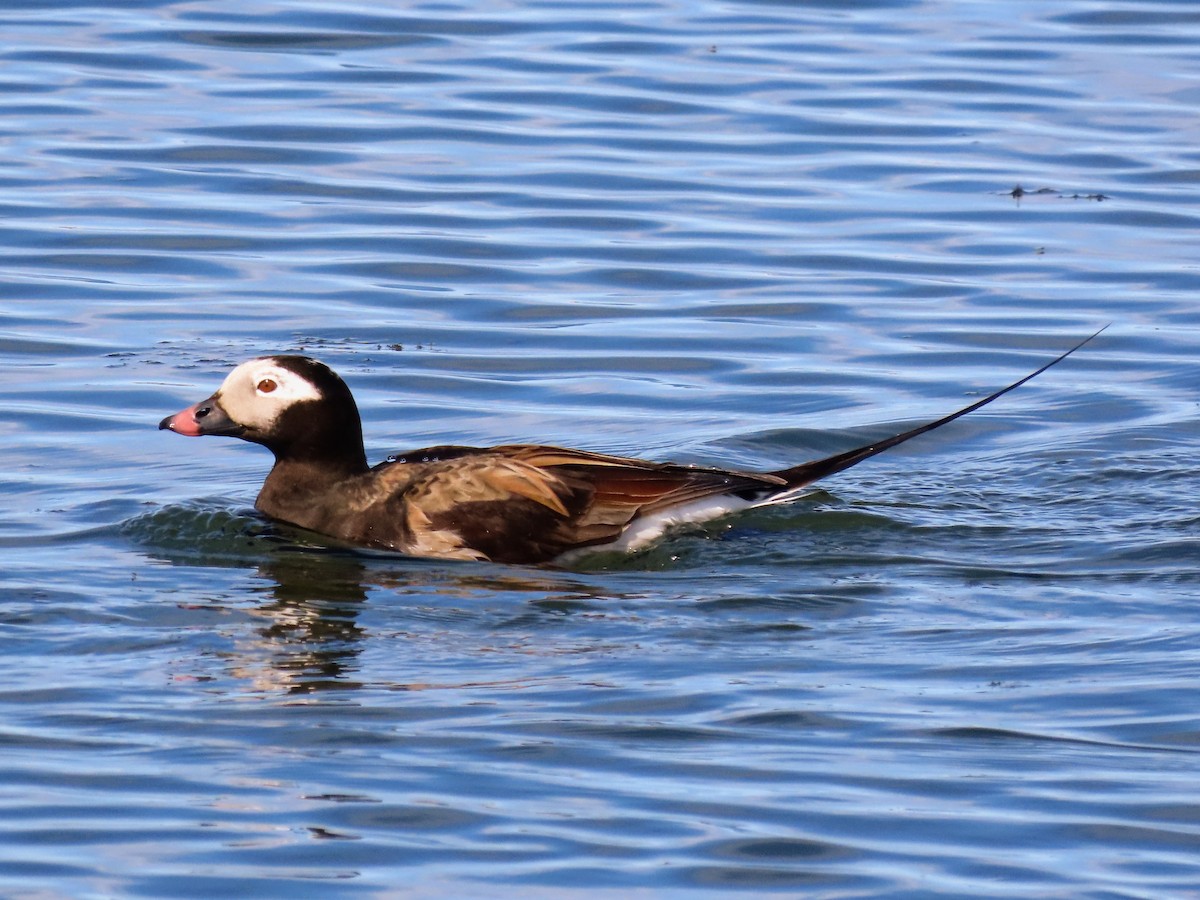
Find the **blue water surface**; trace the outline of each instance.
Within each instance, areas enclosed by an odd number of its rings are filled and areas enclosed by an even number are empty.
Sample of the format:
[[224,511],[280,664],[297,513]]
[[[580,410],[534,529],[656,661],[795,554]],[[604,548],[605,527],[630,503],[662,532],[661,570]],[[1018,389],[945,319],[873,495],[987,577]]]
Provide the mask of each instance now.
[[[888,0],[810,4],[741,0],[373,4],[292,1],[84,3],[32,0],[0,10],[0,889],[5,897],[591,897],[744,895],[1154,898],[1194,895],[1200,880],[1200,552],[1197,469],[1200,308],[1200,12],[1184,2]],[[251,508],[270,456],[247,443],[156,433],[160,418],[210,394],[233,364],[264,352],[307,352],[333,365],[356,391],[372,460],[425,444],[536,441],[663,459],[769,469],[840,451],[937,418],[1028,373],[1106,322],[1109,330],[1067,361],[983,411],[833,478],[801,502],[675,533],[654,549],[562,570],[367,557],[318,545],[267,522]]]

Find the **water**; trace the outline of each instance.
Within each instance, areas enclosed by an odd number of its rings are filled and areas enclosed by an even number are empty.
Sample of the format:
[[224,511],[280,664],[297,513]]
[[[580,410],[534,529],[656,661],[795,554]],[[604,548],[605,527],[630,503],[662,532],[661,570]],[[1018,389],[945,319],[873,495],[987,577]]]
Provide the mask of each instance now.
[[[1072,2],[799,4],[738,2],[460,4],[148,3],[113,8],[55,2],[8,4],[0,47],[0,482],[0,895],[18,897],[746,895],[1193,897],[1200,875],[1196,465],[1200,17],[1189,4]],[[806,501],[675,535],[650,552],[564,571],[359,557],[301,543],[250,508],[269,459],[245,443],[155,433],[160,417],[209,394],[232,365],[261,352],[306,351],[338,368],[358,395],[372,458],[428,444],[542,441],[691,462],[773,468],[847,448],[939,416],[1023,375],[1107,321],[1111,329],[1073,358],[980,413],[832,479]]]

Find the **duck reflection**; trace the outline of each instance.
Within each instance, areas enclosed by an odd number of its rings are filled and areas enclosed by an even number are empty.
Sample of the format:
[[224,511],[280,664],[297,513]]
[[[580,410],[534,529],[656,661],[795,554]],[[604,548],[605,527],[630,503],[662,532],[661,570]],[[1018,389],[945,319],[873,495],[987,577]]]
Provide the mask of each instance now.
[[365,566],[351,557],[285,551],[257,565],[266,601],[250,611],[261,622],[255,648],[245,648],[243,661],[234,667],[233,675],[250,680],[257,688],[310,693],[332,688],[341,689],[360,687],[354,676],[360,644],[367,634],[358,622],[359,611],[367,596]]
[[[497,615],[494,602],[485,614],[481,601],[505,595],[502,617],[492,625],[511,635],[512,627],[524,631],[537,620],[594,609],[593,600],[601,600],[591,588],[566,572],[481,572],[479,565],[430,563],[418,560],[379,561],[335,552],[314,552],[310,549],[280,552],[257,564],[266,601],[252,609],[252,614],[263,621],[251,647],[243,647],[232,673],[262,690],[308,693],[364,687],[359,656],[372,639],[397,638],[397,634],[375,635],[359,621],[373,594],[376,602],[417,605],[412,617],[424,627],[432,620],[444,622],[434,630],[443,636],[452,622],[461,619],[462,611],[476,609],[480,618]],[[379,685],[391,690],[422,690],[434,687],[466,686],[408,682]],[[491,644],[496,637],[486,623],[480,632],[483,644]],[[429,635],[419,630],[399,635],[408,643]],[[606,590],[603,598],[611,600],[614,594]]]
[[[309,536],[263,520],[251,511],[235,512],[226,508],[218,515],[210,509],[166,509],[138,519],[124,528],[152,557],[180,566],[231,569],[251,573],[258,604],[238,607],[259,623],[255,629],[237,629],[224,655],[228,673],[256,692],[307,694],[364,688],[361,654],[373,641],[403,635],[406,645],[438,634],[444,637],[465,614],[495,621],[480,623],[481,642],[493,641],[496,629],[511,636],[513,627],[523,632],[548,618],[595,610],[597,602],[618,596],[582,575],[558,570],[518,569],[380,556],[313,543]],[[389,635],[375,634],[361,619],[374,606],[408,607],[399,629],[389,628]],[[416,682],[371,685],[392,690],[421,690],[434,685]],[[498,620],[495,599],[503,596]]]

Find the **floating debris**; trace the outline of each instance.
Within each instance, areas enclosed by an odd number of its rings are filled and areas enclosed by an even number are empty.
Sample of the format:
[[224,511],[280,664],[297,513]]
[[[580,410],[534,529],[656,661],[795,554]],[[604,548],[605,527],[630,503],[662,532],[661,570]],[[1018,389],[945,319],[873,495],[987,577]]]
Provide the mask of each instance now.
[[1015,200],[1019,201],[1026,196],[1049,195],[1062,199],[1087,200],[1098,202],[1111,199],[1109,195],[1098,193],[1081,194],[1077,193],[1068,194],[1053,188],[1044,187],[1033,190],[1027,190],[1018,184],[1011,190],[1003,193]]

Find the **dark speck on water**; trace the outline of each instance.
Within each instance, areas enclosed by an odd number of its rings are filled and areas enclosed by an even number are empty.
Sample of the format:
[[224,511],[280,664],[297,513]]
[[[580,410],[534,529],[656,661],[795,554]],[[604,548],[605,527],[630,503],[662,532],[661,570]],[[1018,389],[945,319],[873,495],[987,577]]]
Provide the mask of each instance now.
[[[0,367],[0,638],[0,897],[721,896],[1184,897],[1200,884],[1200,713],[1200,609],[1197,180],[1200,19],[1182,4],[1038,3],[417,3],[401,9],[317,3],[83,5],[63,0],[0,10],[5,68],[0,80]],[[678,531],[647,550],[560,569],[453,563],[357,553],[267,520],[251,507],[271,457],[236,441],[184,441],[153,429],[250,356],[305,352],[344,375],[361,406],[372,463],[422,447],[534,442],[733,468],[772,470],[882,439],[986,396],[1111,320],[1109,331],[1061,365],[980,411],[831,478],[800,502]]]

